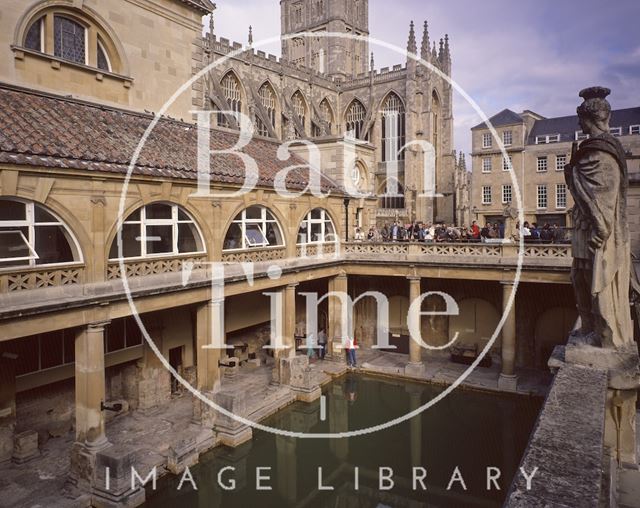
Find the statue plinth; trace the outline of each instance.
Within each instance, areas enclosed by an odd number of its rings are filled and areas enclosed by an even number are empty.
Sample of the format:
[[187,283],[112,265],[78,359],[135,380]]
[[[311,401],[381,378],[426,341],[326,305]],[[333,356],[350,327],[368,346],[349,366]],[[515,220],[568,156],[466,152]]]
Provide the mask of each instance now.
[[548,364],[554,374],[565,365],[571,365],[607,372],[608,384],[605,413],[605,447],[619,465],[630,465],[637,469],[638,461],[636,439],[636,407],[637,393],[640,386],[640,359],[637,343],[628,343],[618,348],[603,348],[583,343],[579,337],[571,336],[566,346],[556,346]]

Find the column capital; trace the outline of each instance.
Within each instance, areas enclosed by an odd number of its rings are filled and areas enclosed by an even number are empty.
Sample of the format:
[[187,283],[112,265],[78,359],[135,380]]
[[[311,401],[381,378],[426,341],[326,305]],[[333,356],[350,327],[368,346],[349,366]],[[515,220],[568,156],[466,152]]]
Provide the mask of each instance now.
[[97,331],[102,330],[111,323],[111,320],[103,320],[105,321],[100,321],[92,323],[87,324],[86,327],[88,330],[92,330]]
[[500,284],[504,286],[511,287],[513,287],[515,285],[515,281],[511,280],[513,281],[500,281]]
[[288,283],[285,287],[288,289],[295,289],[300,284],[297,282],[291,282],[293,283]]
[[408,275],[406,278],[411,282],[420,282],[422,279],[423,278],[417,275]]

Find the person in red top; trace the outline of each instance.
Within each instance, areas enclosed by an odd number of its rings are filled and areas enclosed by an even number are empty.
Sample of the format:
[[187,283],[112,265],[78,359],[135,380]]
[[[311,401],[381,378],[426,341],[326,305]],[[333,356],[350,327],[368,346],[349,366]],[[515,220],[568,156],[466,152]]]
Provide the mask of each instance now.
[[472,221],[471,232],[471,238],[474,240],[479,240],[480,238],[481,231],[476,221]]

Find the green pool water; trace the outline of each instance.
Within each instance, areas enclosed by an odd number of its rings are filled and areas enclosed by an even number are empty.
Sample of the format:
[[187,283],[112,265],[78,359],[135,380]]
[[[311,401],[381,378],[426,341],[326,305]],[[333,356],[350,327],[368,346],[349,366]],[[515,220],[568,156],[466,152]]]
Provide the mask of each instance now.
[[[339,439],[296,439],[254,430],[253,440],[235,449],[219,447],[201,457],[200,463],[191,469],[197,492],[190,481],[185,481],[179,491],[181,476],[167,476],[159,480],[155,492],[148,488],[146,506],[155,508],[172,507],[320,507],[333,508],[438,506],[451,507],[501,506],[525,448],[542,403],[542,399],[456,390],[436,405],[409,421],[371,435]],[[302,432],[342,432],[376,425],[402,415],[435,397],[443,388],[434,386],[359,375],[349,375],[326,386],[323,391],[326,402],[326,421],[320,420],[320,401],[310,404],[294,403],[261,423],[274,427]],[[387,478],[392,470],[393,489],[380,490],[380,467]],[[487,490],[487,467],[495,477],[500,470],[499,491],[493,482]],[[334,490],[319,490],[318,468],[322,468],[322,486]],[[261,486],[272,490],[256,490],[257,476],[263,476]],[[449,485],[457,469],[466,487],[457,479]],[[384,479],[383,488],[391,484]],[[425,470],[427,478],[420,482]]]

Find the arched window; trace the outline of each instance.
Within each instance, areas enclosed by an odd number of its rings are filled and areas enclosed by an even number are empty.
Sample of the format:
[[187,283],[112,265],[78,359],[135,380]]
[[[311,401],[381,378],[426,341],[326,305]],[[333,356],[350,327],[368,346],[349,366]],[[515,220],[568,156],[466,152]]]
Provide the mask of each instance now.
[[164,257],[185,254],[205,254],[204,242],[201,234],[193,219],[180,207],[176,205],[161,203],[155,203],[141,207],[128,216],[123,223],[121,235],[116,235],[111,246],[109,256],[111,260],[121,259],[118,243],[121,236],[122,242],[122,259],[153,256]]
[[333,223],[327,211],[321,208],[316,208],[309,212],[301,223],[299,229],[297,239],[298,245],[332,242],[337,240]]
[[366,116],[366,111],[361,102],[356,99],[352,102],[347,110],[345,117],[346,127],[346,136],[355,139],[366,139],[365,133],[363,133],[364,124],[364,120]]
[[119,73],[126,72],[117,53],[116,46],[105,28],[99,25],[85,10],[68,7],[60,7],[54,5],[38,12],[37,17],[27,26],[22,43],[24,48],[52,55],[63,60],[83,65],[89,65],[106,72],[114,72]]
[[401,181],[397,181],[396,189],[393,189],[389,178],[379,184],[379,207],[383,209],[404,209],[406,205],[405,201],[404,188]]
[[39,204],[18,200],[2,198],[0,202],[0,268],[13,267],[27,267],[67,263],[82,262],[82,257],[78,243],[66,225],[58,218]]
[[325,125],[318,126],[314,126],[315,130],[314,136],[331,135],[334,121],[333,111],[327,99],[326,98],[321,101],[319,107],[319,111],[320,120]]
[[395,93],[390,93],[385,100],[382,106],[382,161],[389,161],[404,160],[404,150],[400,151],[405,143],[405,111],[403,103]]
[[437,92],[434,90],[432,93],[432,138],[433,145],[436,152],[436,158],[439,154],[439,131],[441,112],[441,104]]
[[[222,78],[221,85],[224,96],[228,103],[231,111],[236,113],[240,113],[242,108],[241,93],[241,87],[239,82],[234,73],[230,72]],[[218,126],[230,128],[230,124],[226,116],[221,111],[218,115]]]
[[25,38],[24,44],[25,48],[30,49],[41,52],[44,52],[44,21],[45,17],[43,16],[32,23],[27,31]]
[[[276,123],[276,95],[271,85],[267,81],[259,88],[259,95],[261,103],[266,113],[271,126],[275,129]],[[269,130],[260,117],[256,115],[256,123],[257,133],[262,136],[269,136]]]
[[98,37],[97,42],[97,67],[102,70],[108,71],[112,70],[110,61],[108,56],[108,52],[106,51],[104,43]]
[[54,56],[74,62],[83,64],[87,64],[87,41],[86,30],[84,26],[72,19],[61,15],[54,15]]
[[232,222],[226,234],[223,246],[223,250],[234,250],[280,246],[284,245],[283,236],[279,225],[275,217],[267,208],[260,206],[252,206],[245,209],[236,216]]
[[[300,122],[306,131],[307,106],[302,94],[299,90],[294,93],[292,97],[292,106],[294,114],[297,116]],[[300,137],[304,136],[304,132],[299,132],[296,128],[296,136]]]

